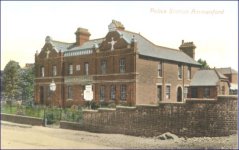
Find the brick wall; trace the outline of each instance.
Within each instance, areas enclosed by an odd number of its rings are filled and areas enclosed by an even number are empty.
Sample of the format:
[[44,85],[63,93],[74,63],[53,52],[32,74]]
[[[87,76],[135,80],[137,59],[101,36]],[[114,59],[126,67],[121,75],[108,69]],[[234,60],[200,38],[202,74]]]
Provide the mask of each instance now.
[[143,106],[143,105],[135,107],[117,107],[115,110],[111,109],[101,109],[97,111],[84,111],[83,117],[83,121],[81,125],[81,129],[94,132],[111,133],[115,133],[132,135],[141,136],[154,136],[159,135],[165,132],[171,132],[178,135],[185,136],[224,136],[237,133],[237,97],[227,96],[223,96],[225,97],[220,97],[216,100],[203,100],[197,101],[189,100],[185,103],[162,103],[158,106]]
[[1,113],[1,120],[6,121],[17,123],[23,124],[27,124],[40,126],[44,123],[43,122],[42,118],[31,117],[25,116],[15,115],[5,114]]

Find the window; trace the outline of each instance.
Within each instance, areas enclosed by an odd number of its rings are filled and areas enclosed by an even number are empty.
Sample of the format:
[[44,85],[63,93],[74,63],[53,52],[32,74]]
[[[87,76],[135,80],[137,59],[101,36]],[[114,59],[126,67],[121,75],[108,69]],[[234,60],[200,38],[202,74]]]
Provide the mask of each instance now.
[[210,88],[209,87],[205,87],[204,90],[204,98],[209,98],[210,96]]
[[124,73],[126,69],[125,58],[121,58],[120,61],[120,73]]
[[41,67],[41,77],[44,77],[44,67]]
[[104,86],[100,86],[100,94],[99,92],[100,96],[100,101],[104,101],[105,97],[105,87]]
[[72,99],[73,97],[73,95],[72,86],[67,86],[67,99]]
[[160,85],[158,86],[157,87],[157,92],[158,100],[161,101],[162,101],[162,86]]
[[101,63],[101,73],[104,74],[106,73],[106,64],[107,66],[106,60],[102,60]]
[[71,75],[73,74],[73,65],[71,63],[68,67],[68,74]]
[[52,67],[52,75],[55,76],[57,75],[57,69],[55,65]]
[[121,85],[120,88],[120,99],[122,100],[126,100],[126,85]]
[[158,67],[158,76],[161,77],[162,77],[162,62],[159,62]]
[[180,65],[182,64],[178,65],[178,78],[181,79],[182,79],[182,65]]
[[170,86],[168,84],[166,87],[166,99],[170,99]]
[[187,73],[187,79],[191,79],[191,68],[192,67],[188,66]]
[[89,73],[89,63],[87,61],[84,65],[85,73],[85,75],[88,75]]
[[80,71],[80,65],[76,65],[76,71]]
[[115,85],[111,85],[110,92],[110,98],[111,100],[115,100],[116,96],[115,93],[116,95],[116,86]]
[[221,90],[221,94],[224,95],[225,95],[225,86],[222,86]]
[[184,89],[184,99],[186,99],[188,94],[188,87],[185,86]]
[[191,90],[191,97],[194,98],[198,98],[197,88],[196,87],[192,87]]

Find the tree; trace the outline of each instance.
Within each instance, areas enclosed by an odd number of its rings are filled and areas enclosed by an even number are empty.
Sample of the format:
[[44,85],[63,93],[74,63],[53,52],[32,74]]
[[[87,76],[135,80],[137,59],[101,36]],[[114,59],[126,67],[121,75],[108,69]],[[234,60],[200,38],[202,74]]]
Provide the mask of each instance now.
[[200,63],[201,64],[203,69],[210,69],[209,65],[207,64],[206,60],[202,60],[201,57],[198,61],[198,63]]
[[20,82],[21,92],[22,100],[27,101],[33,100],[34,86],[34,66],[26,68],[24,68],[20,70]]
[[21,93],[19,84],[20,82],[20,73],[19,75],[20,68],[19,63],[14,61],[9,61],[7,65],[6,65],[4,69],[3,80],[3,87],[4,97],[8,100],[18,99],[20,97],[20,93]]

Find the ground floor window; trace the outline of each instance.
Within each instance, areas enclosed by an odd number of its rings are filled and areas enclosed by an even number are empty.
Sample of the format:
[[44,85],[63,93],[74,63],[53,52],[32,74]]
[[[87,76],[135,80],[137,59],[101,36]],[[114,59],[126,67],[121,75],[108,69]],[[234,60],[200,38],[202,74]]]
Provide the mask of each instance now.
[[222,95],[225,95],[225,86],[222,86],[221,91]]
[[194,98],[198,98],[197,88],[196,87],[192,87],[191,90],[191,97]]
[[163,86],[159,85],[157,87],[157,92],[158,100],[161,101],[162,101],[162,87]]
[[209,87],[205,87],[204,90],[204,98],[209,98],[210,96],[210,88]]
[[110,90],[110,98],[111,100],[115,100],[116,96],[116,86],[115,85],[111,85]]
[[67,99],[72,99],[73,97],[73,91],[71,90],[73,90],[72,87],[73,86],[67,86]]
[[166,99],[170,99],[170,86],[168,84],[166,87]]
[[186,99],[188,94],[188,87],[185,86],[184,89],[184,99]]
[[126,85],[120,85],[120,99],[122,100],[126,100]]
[[104,101],[105,97],[105,86],[100,86],[100,90],[99,95],[100,93],[99,97],[100,95],[100,101]]

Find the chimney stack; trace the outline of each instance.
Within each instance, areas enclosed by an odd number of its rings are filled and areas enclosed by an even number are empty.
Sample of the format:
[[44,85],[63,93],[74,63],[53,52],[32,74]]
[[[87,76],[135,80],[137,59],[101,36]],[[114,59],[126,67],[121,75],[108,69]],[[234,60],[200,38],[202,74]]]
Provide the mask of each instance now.
[[79,47],[80,46],[84,43],[88,41],[89,41],[90,35],[91,35],[88,31],[88,29],[82,28],[78,28],[76,32],[75,31],[76,39],[76,43]]
[[193,42],[184,42],[184,40],[182,40],[182,44],[180,45],[179,49],[185,53],[192,58],[195,59],[195,49],[196,47]]

